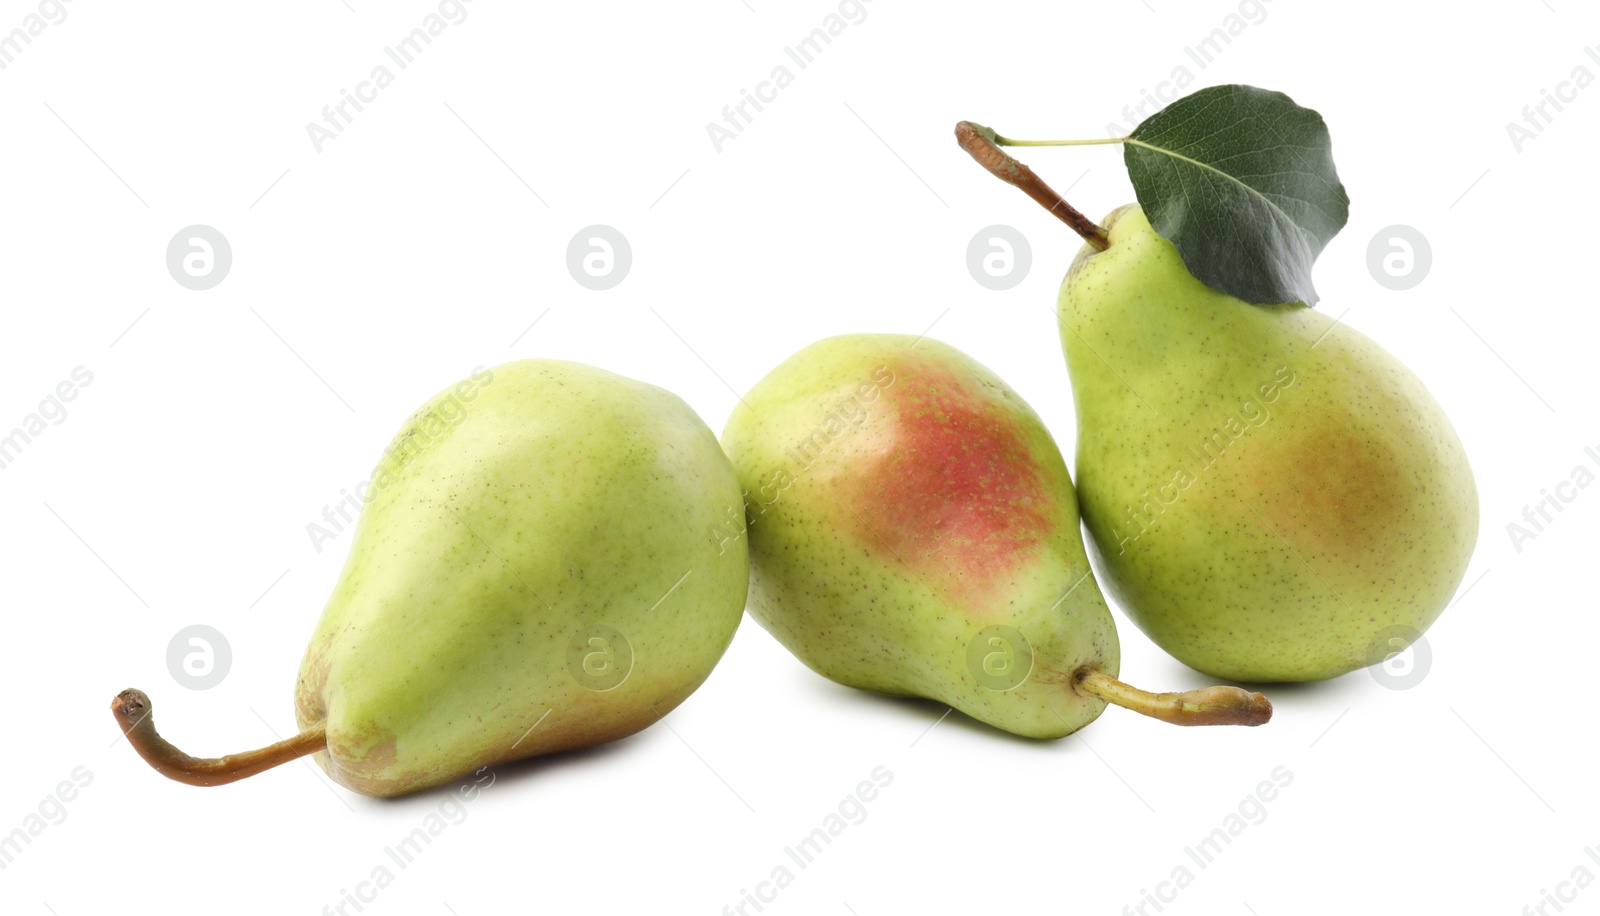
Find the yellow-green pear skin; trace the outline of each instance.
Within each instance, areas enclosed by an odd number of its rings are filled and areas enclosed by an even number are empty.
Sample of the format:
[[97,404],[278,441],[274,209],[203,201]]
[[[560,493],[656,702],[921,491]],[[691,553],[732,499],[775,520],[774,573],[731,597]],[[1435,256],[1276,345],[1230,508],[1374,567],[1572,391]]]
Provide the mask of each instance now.
[[1330,316],[1297,303],[1255,306],[1201,284],[1135,205],[1108,216],[1110,244],[1104,252],[1085,246],[1060,287],[1059,320],[1078,416],[1076,477],[1082,509],[1108,590],[1138,627],[1178,660],[1213,677],[1257,682],[1322,680],[1377,662],[1416,638],[1439,616],[1463,578],[1476,540],[1479,514],[1475,483],[1462,444],[1440,407],[1415,375],[1373,341]]
[[714,533],[741,498],[736,476],[713,435],[688,405],[668,391],[589,366],[553,360],[526,360],[478,372],[432,399],[409,419],[386,451],[368,487],[347,562],[304,656],[295,698],[301,728],[326,720],[327,750],[315,756],[336,782],[366,795],[393,796],[434,786],[500,762],[606,742],[635,733],[658,720],[695,690],[725,651],[743,614],[749,566],[742,539],[727,541]]
[[1022,399],[990,371],[952,347],[924,337],[864,334],[827,338],[796,353],[755,385],[729,420],[722,439],[745,491],[752,573],[749,613],[805,664],[838,683],[877,692],[936,699],[1005,731],[1036,738],[1061,737],[1098,717],[1105,703],[1073,690],[1072,677],[1086,668],[1116,675],[1120,651],[1112,618],[1090,572],[1068,469],[1046,427]]

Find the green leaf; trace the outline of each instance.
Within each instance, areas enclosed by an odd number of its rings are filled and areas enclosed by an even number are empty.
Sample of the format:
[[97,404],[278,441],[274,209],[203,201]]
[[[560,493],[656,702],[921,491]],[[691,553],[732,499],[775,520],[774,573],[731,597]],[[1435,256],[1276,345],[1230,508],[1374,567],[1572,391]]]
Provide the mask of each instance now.
[[1125,142],[1125,159],[1138,201],[1155,231],[1174,245],[1191,273],[1206,285],[1256,304],[1318,301],[1310,276],[1315,258],[1347,221],[1349,200],[1334,167],[1328,130],[1318,112],[1300,107],[1284,94],[1241,85],[1205,88],[1176,101],[1138,125]]

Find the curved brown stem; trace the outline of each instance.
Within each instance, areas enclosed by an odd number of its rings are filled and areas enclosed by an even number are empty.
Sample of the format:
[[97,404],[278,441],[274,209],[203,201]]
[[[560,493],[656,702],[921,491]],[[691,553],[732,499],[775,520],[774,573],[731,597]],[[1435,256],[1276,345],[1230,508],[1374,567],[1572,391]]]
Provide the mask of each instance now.
[[1217,686],[1182,692],[1151,693],[1131,686],[1101,672],[1089,670],[1078,673],[1073,685],[1080,692],[1122,707],[1172,724],[1188,726],[1213,725],[1241,725],[1254,726],[1266,723],[1272,716],[1272,706],[1265,696],[1236,687]]
[[993,175],[1017,187],[1063,221],[1093,247],[1102,251],[1110,245],[1106,230],[1069,204],[1030,169],[1005,152],[997,145],[995,131],[969,121],[961,121],[956,125],[955,134],[960,146]]
[[321,723],[291,738],[257,750],[215,758],[196,758],[182,752],[158,734],[153,723],[151,702],[145,692],[130,688],[117,695],[110,706],[113,714],[135,751],[158,772],[176,781],[197,786],[216,786],[243,779],[284,763],[326,749],[325,729]]

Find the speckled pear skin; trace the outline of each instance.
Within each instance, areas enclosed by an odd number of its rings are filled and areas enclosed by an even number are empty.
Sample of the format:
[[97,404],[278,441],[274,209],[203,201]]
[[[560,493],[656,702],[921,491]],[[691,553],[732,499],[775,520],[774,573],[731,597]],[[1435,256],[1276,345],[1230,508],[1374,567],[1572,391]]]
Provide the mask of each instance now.
[[[1090,572],[1068,469],[1048,431],[1023,400],[985,367],[937,340],[895,335],[849,335],[821,340],[788,359],[757,384],[731,416],[722,438],[745,491],[752,570],[750,614],[806,665],[839,683],[871,691],[936,699],[1008,732],[1042,739],[1067,735],[1099,716],[1104,702],[1075,692],[1070,678],[1085,666],[1116,675],[1119,648],[1112,618]],[[969,646],[987,626],[1011,626],[1027,640],[1016,659],[1027,677],[1009,690],[980,684],[969,661]]]
[[[315,757],[336,782],[366,795],[393,796],[441,784],[495,763],[610,741],[639,731],[668,713],[705,679],[730,642],[743,613],[749,568],[742,540],[727,542],[714,531],[740,499],[738,481],[712,433],[684,401],[665,390],[582,364],[530,359],[480,371],[436,396],[406,422],[376,469],[345,566],[304,657],[295,698],[302,729],[326,717],[328,749]],[[632,646],[632,665],[622,683],[601,692],[580,684],[569,665],[569,645],[581,628],[609,625]],[[596,666],[625,657],[618,646],[602,643]]]
[[1376,662],[1427,628],[1443,610],[1467,570],[1480,519],[1474,479],[1461,443],[1444,413],[1417,377],[1374,342],[1334,318],[1300,304],[1256,306],[1205,286],[1188,273],[1174,247],[1154,232],[1139,207],[1130,205],[1109,215],[1110,247],[1101,253],[1085,246],[1060,287],[1059,320],[1078,416],[1077,484],[1083,513],[1108,591],[1133,621],[1161,647],[1188,665],[1213,677],[1256,682],[1323,680]]

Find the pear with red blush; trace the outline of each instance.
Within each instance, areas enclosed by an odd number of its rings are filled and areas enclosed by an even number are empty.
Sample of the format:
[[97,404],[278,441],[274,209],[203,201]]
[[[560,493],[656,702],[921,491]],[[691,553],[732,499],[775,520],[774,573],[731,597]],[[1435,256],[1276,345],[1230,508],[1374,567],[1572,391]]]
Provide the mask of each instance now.
[[1059,450],[1039,416],[996,375],[958,350],[926,337],[863,334],[827,338],[796,353],[758,383],[735,410],[721,438],[744,490],[752,576],[748,611],[808,667],[839,683],[879,693],[932,698],[1002,730],[1039,739],[1065,736],[1094,720],[1110,702],[1174,724],[1261,724],[1272,708],[1263,696],[1229,686],[1155,695],[1120,682],[1116,628],[1086,558],[1073,484]]

